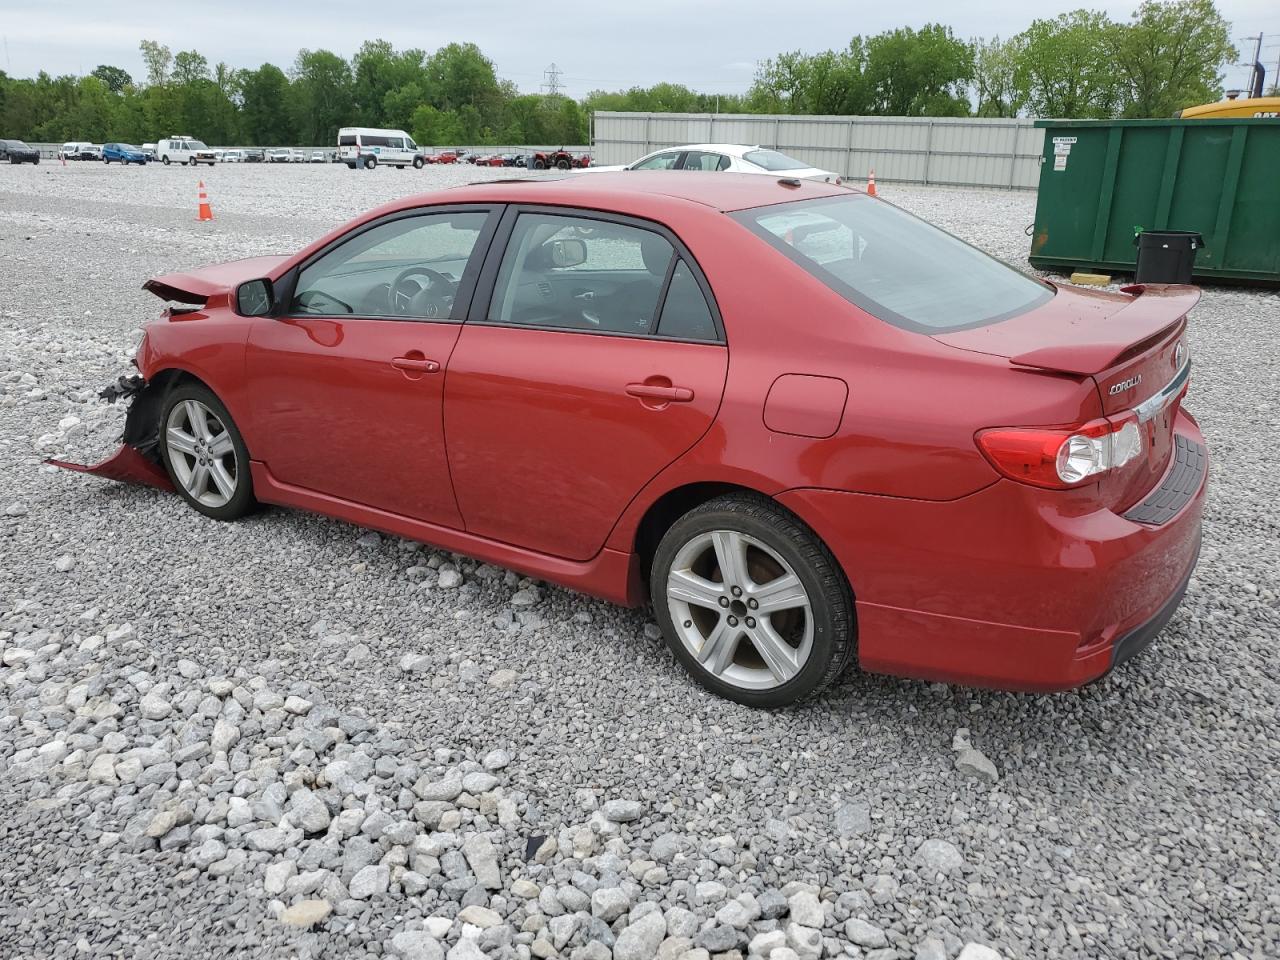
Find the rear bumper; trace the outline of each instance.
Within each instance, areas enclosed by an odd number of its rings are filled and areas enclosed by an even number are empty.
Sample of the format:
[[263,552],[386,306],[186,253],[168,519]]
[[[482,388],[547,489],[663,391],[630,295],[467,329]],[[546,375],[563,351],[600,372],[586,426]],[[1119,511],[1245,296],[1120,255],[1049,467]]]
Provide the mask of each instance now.
[[[868,496],[824,490],[792,490],[778,498],[819,532],[845,569],[857,601],[859,662],[866,671],[999,688],[1043,692],[1074,688],[1099,678],[1149,644],[1175,613],[1197,561],[1208,470],[1207,461],[1193,493],[1178,512],[1158,525],[1135,521],[1107,510],[1081,509],[1058,494],[1003,480],[958,501],[934,502]],[[1174,429],[1184,440],[1204,445],[1196,423],[1180,412]]]

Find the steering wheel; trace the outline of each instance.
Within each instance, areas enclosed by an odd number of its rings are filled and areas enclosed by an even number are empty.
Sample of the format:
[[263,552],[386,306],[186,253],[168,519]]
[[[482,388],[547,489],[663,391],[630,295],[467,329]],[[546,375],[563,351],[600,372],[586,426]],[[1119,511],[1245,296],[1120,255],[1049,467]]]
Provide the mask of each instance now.
[[[389,306],[394,313],[404,315],[409,313],[415,301],[420,294],[427,292],[431,294],[431,301],[425,306],[425,316],[433,318],[447,315],[453,303],[453,282],[443,274],[432,269],[420,266],[413,266],[400,272],[388,289]],[[425,277],[428,283],[414,282],[412,290],[408,288],[406,281],[418,276]]]

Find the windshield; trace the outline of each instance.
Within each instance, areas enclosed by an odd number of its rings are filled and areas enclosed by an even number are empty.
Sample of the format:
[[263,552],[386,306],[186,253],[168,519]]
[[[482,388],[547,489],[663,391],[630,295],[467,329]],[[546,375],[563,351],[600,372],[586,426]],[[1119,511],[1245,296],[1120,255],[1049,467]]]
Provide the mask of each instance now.
[[117,149],[124,151],[141,152],[136,145],[122,143],[117,145]]
[[747,161],[766,170],[773,172],[808,168],[810,165],[777,151],[768,149],[757,149],[745,153],[743,158]]
[[204,150],[208,149],[206,144],[200,141],[189,141],[188,144],[189,148],[195,150]]
[[737,212],[733,217],[843,297],[873,316],[897,326],[927,334],[986,325],[1026,311],[1052,298],[1052,289],[922,220],[886,202],[852,192],[847,196],[774,205]]

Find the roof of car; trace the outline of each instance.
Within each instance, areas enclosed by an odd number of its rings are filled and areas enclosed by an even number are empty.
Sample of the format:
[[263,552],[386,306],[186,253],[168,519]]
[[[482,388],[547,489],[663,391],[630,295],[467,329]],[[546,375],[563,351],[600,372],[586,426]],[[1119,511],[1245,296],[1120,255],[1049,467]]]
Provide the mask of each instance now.
[[468,200],[485,201],[608,206],[609,197],[636,199],[645,195],[666,197],[700,204],[725,212],[805,199],[846,195],[851,192],[849,188],[822,182],[747,174],[722,173],[714,176],[701,176],[683,171],[655,171],[602,172],[588,177],[570,174],[554,177],[484,181],[448,190],[451,199],[460,199],[457,194],[466,194]]
[[649,154],[673,151],[697,151],[718,152],[741,158],[745,154],[752,151],[762,149],[770,149],[755,145],[720,143],[699,143],[693,144],[674,145],[653,151]]

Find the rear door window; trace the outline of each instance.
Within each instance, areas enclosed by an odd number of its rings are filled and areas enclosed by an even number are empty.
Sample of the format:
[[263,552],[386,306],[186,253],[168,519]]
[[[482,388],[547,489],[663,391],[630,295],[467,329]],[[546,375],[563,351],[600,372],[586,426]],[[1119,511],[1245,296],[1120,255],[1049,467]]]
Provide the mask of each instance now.
[[729,167],[729,156],[717,153],[697,151],[690,151],[686,155],[682,169],[709,172],[723,171]]
[[886,202],[852,192],[846,196],[779,204],[736,212],[734,218],[837,293],[871,315],[901,328],[928,333],[952,331],[991,324],[1034,308],[1053,297],[1052,289],[938,228]]

